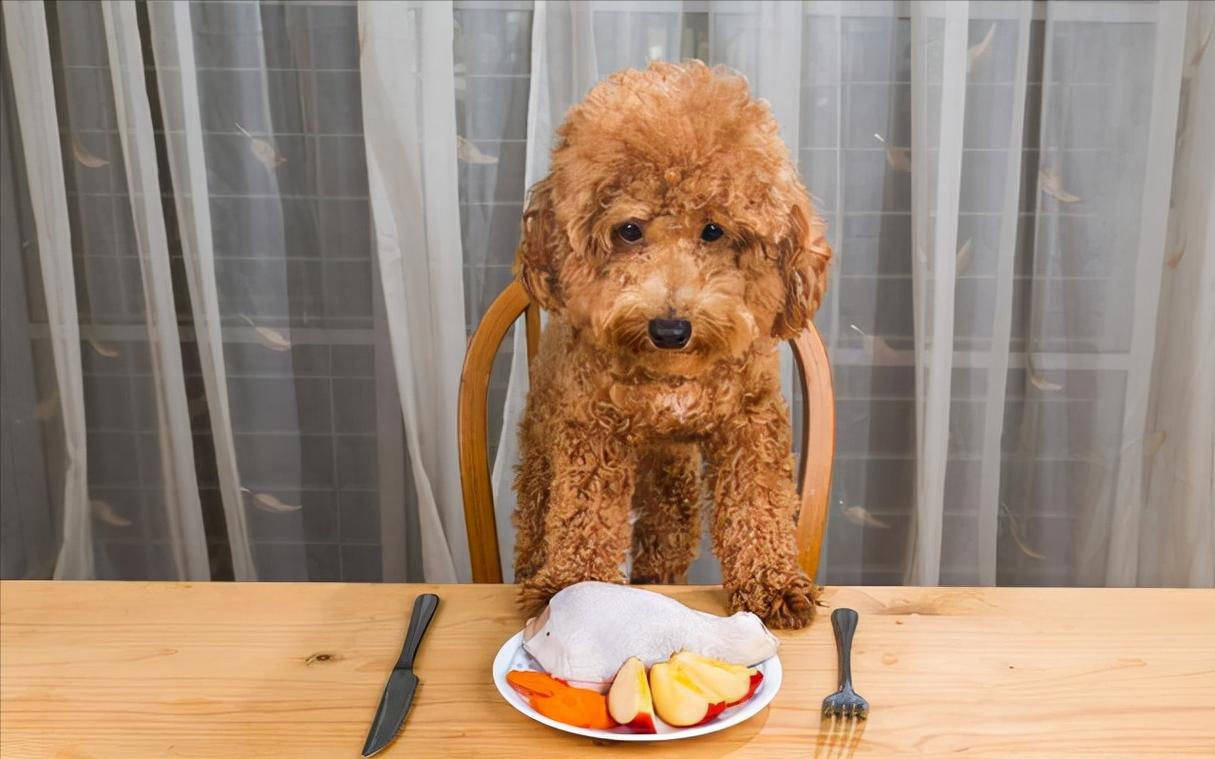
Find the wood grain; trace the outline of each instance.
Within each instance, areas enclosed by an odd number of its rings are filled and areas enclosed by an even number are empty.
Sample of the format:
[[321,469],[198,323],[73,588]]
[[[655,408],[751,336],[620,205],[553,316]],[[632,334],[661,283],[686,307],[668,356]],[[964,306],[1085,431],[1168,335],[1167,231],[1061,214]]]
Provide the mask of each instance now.
[[[826,613],[807,630],[781,634],[785,683],[771,707],[747,722],[712,736],[672,744],[603,745],[548,729],[515,712],[499,697],[489,677],[492,659],[500,645],[521,626],[511,586],[3,582],[0,589],[0,755],[6,758],[357,757],[388,672],[397,656],[414,595],[434,591],[443,598],[416,665],[422,684],[403,732],[383,757],[478,756],[498,757],[639,756],[935,756],[958,752],[981,757],[1116,757],[1213,756],[1215,739],[1215,590],[828,588],[825,602],[861,612],[853,655],[856,686],[872,705],[871,719],[850,738],[819,723],[818,705],[835,684],[834,646]],[[725,599],[718,588],[663,588],[694,607],[719,612]]]
[[[521,283],[513,280],[489,306],[468,345],[459,391],[458,428],[461,479],[473,581],[480,583],[500,583],[502,579],[490,470],[487,458],[487,393],[494,360],[505,336],[521,315],[525,315],[527,355],[529,362],[537,355],[540,338],[540,308],[531,302]],[[798,560],[809,578],[814,580],[827,520],[835,434],[834,395],[828,356],[813,322],[791,342],[804,400],[802,455],[798,479],[801,496],[797,530]]]

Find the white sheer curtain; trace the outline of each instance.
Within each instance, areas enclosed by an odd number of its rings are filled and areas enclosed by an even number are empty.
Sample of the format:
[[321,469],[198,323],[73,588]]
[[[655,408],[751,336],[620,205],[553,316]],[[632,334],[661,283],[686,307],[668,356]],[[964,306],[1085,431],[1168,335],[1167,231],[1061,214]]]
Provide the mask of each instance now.
[[[465,340],[510,274],[526,188],[544,175],[554,132],[567,108],[608,72],[656,59],[698,58],[740,70],[772,105],[837,254],[818,321],[835,369],[838,435],[830,518],[820,577],[833,584],[1215,585],[1215,317],[1213,9],[1203,2],[737,2],[717,1],[198,2],[3,4],[3,345],[0,573],[13,576],[452,581],[469,578],[455,446],[455,396]],[[528,383],[520,334],[504,344],[490,384],[493,475],[505,575],[511,577],[515,428]],[[713,582],[717,562],[703,549],[690,578]]]
[[[1177,539],[1170,583],[1207,584],[1205,550],[1211,539],[1209,423],[1189,415],[1182,460],[1149,493],[1141,472],[1145,440],[1150,448],[1169,437],[1144,427],[1151,400],[1178,396],[1149,380],[1153,354],[1175,384],[1211,378],[1196,349],[1193,361],[1157,355],[1153,329],[1165,340],[1165,314],[1157,318],[1172,159],[1172,116],[1182,78],[1184,3],[842,2],[841,3],[537,3],[531,45],[533,69],[527,122],[528,184],[543,175],[534,156],[557,122],[552,111],[555,69],[563,106],[587,89],[592,68],[597,76],[647,59],[698,56],[742,71],[772,104],[808,185],[829,225],[837,256],[831,290],[817,320],[833,355],[841,423],[830,529],[821,574],[829,582],[915,582],[925,584],[1150,584],[1163,578],[1159,542]],[[513,430],[525,389],[517,345],[494,473],[504,563],[509,578]],[[1203,57],[1204,21],[1196,15],[1188,22],[1189,57]],[[715,579],[715,562],[702,554],[690,575],[696,582]],[[1202,335],[1169,332],[1174,351],[1200,347]],[[1190,277],[1186,314],[1212,301]],[[1155,557],[1135,575],[1139,540]],[[1195,69],[1187,80],[1196,93],[1201,80]]]

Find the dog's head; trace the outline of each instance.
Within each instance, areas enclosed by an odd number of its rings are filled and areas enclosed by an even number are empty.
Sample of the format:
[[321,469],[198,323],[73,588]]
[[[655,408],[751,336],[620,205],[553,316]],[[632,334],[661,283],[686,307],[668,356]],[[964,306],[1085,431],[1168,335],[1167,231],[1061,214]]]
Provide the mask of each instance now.
[[751,98],[744,78],[691,62],[686,64],[653,63],[648,69],[620,71],[593,89],[560,128],[549,175],[531,188],[516,265],[519,278],[532,298],[632,366],[659,374],[692,375],[719,363],[743,356],[756,341],[792,337],[806,326],[821,301],[830,254],[822,225],[797,174],[767,104]]

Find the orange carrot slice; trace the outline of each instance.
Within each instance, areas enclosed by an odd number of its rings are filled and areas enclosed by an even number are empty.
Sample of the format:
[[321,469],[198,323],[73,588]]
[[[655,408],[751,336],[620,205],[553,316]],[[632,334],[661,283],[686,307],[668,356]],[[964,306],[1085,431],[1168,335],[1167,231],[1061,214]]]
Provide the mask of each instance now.
[[513,670],[507,674],[507,682],[528,699],[529,703],[537,712],[559,722],[581,727],[600,729],[609,729],[617,726],[608,713],[606,696],[591,690],[573,687],[561,680],[545,673],[531,671]]

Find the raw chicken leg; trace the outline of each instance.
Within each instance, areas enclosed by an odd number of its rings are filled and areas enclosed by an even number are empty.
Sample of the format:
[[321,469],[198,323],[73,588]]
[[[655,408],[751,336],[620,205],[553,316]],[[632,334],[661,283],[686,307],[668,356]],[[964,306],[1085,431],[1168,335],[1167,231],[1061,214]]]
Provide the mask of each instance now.
[[744,611],[725,618],[694,610],[677,601],[657,593],[623,585],[583,581],[559,591],[540,615],[528,621],[524,634],[524,648],[548,673],[582,687],[605,688],[626,659],[635,655],[648,666],[664,660],[682,649],[747,667],[775,655],[779,643],[756,615]]

